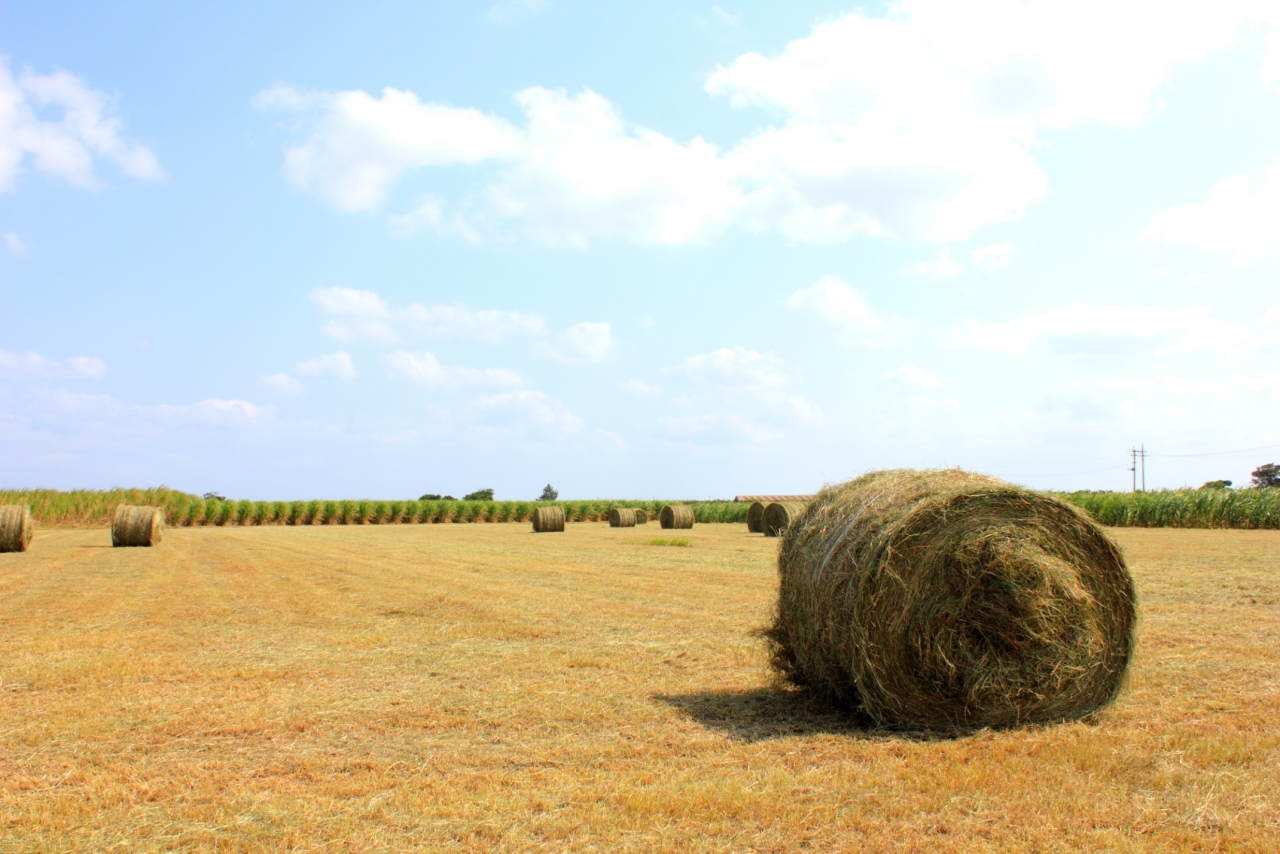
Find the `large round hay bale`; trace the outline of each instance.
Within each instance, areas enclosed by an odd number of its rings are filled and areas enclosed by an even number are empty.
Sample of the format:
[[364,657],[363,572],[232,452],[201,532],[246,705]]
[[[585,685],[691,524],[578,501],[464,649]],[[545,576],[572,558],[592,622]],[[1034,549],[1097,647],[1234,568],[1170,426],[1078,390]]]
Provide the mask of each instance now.
[[538,532],[563,532],[565,528],[565,513],[563,507],[559,506],[537,507],[533,514],[533,531]]
[[648,523],[648,513],[642,509],[634,509],[635,519],[635,525],[643,525]]
[[950,731],[1081,718],[1105,706],[1117,695],[1133,651],[1136,604],[1133,582],[1118,548],[1083,511],[1056,499],[988,477],[955,470],[925,471],[881,471],[824,490],[783,533],[779,556],[780,591],[776,620],[770,632],[776,667],[793,682],[837,702],[860,710],[879,726]]
[[26,551],[33,537],[34,531],[34,524],[29,507],[22,505],[6,505],[0,507],[0,552],[17,552]]
[[660,513],[660,524],[663,529],[689,529],[693,527],[694,521],[693,509],[686,505],[668,505],[663,507]]
[[160,507],[134,506],[121,504],[117,508],[113,517],[111,530],[113,547],[149,547],[161,543],[164,526],[164,517]]
[[635,527],[636,523],[636,513],[634,509],[628,508],[614,508],[609,511],[609,522],[610,526],[615,528],[622,527]]
[[765,507],[761,518],[760,527],[762,532],[768,537],[776,537],[781,535],[792,521],[799,517],[807,505],[806,502],[772,502]]
[[747,516],[747,524],[749,533],[759,533],[763,531],[763,516],[765,509],[765,504],[759,501],[752,501],[748,509]]

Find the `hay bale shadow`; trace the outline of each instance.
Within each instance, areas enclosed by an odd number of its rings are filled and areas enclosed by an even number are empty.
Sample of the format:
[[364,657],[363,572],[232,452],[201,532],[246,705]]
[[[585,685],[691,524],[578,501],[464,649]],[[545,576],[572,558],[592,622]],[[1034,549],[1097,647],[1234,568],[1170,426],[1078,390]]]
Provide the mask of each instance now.
[[931,741],[940,739],[936,734],[887,730],[876,726],[867,718],[824,702],[805,690],[774,686],[746,690],[709,691],[678,695],[654,694],[655,699],[679,711],[702,726],[722,732],[735,741],[754,743],[772,739],[801,736],[834,735],[866,739],[892,739],[918,741]]

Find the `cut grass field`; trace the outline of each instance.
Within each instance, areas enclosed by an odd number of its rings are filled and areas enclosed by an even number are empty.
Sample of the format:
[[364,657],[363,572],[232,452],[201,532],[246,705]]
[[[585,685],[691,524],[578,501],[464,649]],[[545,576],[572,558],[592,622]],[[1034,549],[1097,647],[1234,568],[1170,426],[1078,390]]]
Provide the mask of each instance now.
[[869,731],[772,683],[754,629],[766,624],[775,590],[775,541],[746,533],[743,525],[698,525],[685,548],[653,548],[653,532],[576,523],[563,534],[532,534],[525,525],[172,529],[155,549],[111,549],[106,529],[40,530],[28,554],[0,554],[0,851],[748,851],[1275,851],[1280,822],[1280,535],[1273,531],[1119,530],[1140,594],[1139,647],[1128,689],[1096,722],[981,733],[951,740]]

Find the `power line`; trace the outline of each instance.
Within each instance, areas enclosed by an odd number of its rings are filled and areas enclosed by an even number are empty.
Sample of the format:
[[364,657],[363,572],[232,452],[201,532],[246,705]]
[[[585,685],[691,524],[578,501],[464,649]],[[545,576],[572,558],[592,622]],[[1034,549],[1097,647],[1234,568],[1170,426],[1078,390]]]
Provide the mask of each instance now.
[[1184,458],[1228,455],[1280,448],[1280,444],[1228,451],[1211,452],[1188,454],[1148,454],[1151,456],[1174,458]]
[[[1125,470],[1132,472],[1132,490],[1137,491],[1145,491],[1145,460],[1150,457],[1169,458],[1189,458],[1223,456],[1280,448],[1279,444],[1234,450],[1186,454],[1167,454],[1145,451],[1145,444],[1131,449],[1129,466],[1114,465],[1095,469],[1065,472],[1045,472],[1005,471],[981,469],[985,474],[1013,478],[1049,478],[1068,477]],[[1079,458],[1071,462],[1088,462],[1094,460],[1106,459],[1106,457]]]

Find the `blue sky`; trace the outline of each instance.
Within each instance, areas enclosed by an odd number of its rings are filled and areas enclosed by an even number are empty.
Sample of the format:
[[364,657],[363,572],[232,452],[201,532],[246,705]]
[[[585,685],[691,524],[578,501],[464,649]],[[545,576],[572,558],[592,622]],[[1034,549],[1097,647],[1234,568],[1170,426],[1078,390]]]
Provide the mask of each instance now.
[[567,497],[722,497],[739,493],[802,492],[879,467],[961,465],[1041,488],[1128,488],[1128,449],[1146,444],[1148,487],[1236,480],[1280,454],[1280,14],[1261,2],[1013,2],[612,4],[507,0],[498,4],[0,4],[0,486],[82,488],[156,484],[253,498],[396,497],[494,487],[500,498],[532,498],[550,481]]

